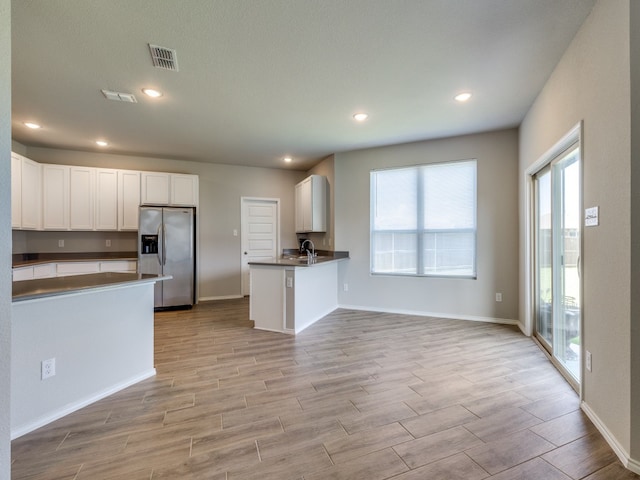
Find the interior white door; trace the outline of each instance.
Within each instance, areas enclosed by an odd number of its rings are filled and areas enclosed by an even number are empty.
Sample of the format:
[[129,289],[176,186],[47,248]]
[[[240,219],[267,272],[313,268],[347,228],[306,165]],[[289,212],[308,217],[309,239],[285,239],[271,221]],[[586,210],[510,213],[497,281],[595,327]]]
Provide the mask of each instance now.
[[267,261],[275,259],[278,255],[279,235],[279,199],[262,199],[242,198],[241,236],[242,260],[242,295],[250,295],[250,276],[249,261]]

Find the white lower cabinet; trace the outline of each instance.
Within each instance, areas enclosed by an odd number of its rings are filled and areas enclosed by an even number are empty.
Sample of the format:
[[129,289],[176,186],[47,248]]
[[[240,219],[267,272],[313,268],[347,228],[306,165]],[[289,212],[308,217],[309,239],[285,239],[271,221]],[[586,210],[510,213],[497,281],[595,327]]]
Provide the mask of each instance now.
[[112,272],[135,273],[137,270],[137,260],[105,260],[101,261],[84,262],[80,261],[76,262],[54,262],[13,268],[13,281],[18,281],[47,278],[62,276],[67,276],[88,274],[104,272]]
[[34,269],[32,265],[27,267],[13,268],[12,274],[13,276],[13,281],[19,281],[30,280],[34,278]]
[[135,273],[137,270],[137,262],[133,260],[129,261],[108,261],[100,262],[100,272],[116,272]]
[[33,266],[33,278],[36,279],[56,277],[57,276],[56,269],[56,264],[49,263],[51,264],[42,264]]
[[79,275],[83,274],[100,273],[100,262],[64,262],[62,263],[58,263],[56,269],[56,276],[60,277],[62,276]]

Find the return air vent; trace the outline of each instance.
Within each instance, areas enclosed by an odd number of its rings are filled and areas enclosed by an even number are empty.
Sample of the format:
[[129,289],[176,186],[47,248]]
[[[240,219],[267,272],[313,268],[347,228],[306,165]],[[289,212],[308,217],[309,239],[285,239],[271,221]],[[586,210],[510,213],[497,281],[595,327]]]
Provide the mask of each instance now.
[[137,103],[137,100],[133,94],[119,92],[104,90],[103,88],[102,92],[105,97],[109,100],[119,101],[123,102],[132,103]]
[[149,47],[152,59],[153,64],[156,68],[160,68],[173,71],[178,71],[177,57],[175,50],[155,45],[149,44]]

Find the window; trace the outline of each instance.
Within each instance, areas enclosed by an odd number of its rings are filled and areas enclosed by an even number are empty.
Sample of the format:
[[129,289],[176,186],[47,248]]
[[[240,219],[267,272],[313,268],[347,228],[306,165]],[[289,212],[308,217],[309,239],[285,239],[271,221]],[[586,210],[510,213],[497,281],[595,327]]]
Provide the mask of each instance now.
[[371,273],[422,276],[476,277],[476,160],[468,160],[394,169],[371,171]]

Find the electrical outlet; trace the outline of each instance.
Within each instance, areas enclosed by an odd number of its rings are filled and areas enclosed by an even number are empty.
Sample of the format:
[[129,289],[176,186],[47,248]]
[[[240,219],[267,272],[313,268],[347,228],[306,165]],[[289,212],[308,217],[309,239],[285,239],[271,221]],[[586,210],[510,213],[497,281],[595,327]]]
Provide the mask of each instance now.
[[110,239],[106,239],[105,242],[105,246],[107,247],[111,247],[111,241]]
[[63,246],[64,248],[64,241],[65,240],[62,239],[58,240],[58,247],[62,248]]
[[291,277],[287,277],[286,280],[286,287],[288,288],[292,288],[293,286],[293,278]]
[[590,373],[592,370],[592,356],[591,352],[585,350],[585,367]]
[[498,302],[502,302],[502,293],[499,292],[495,294],[495,301]]
[[348,292],[348,285],[349,284],[345,283],[343,285],[343,290],[344,292]]
[[55,357],[50,359],[44,360],[41,363],[41,379],[43,380],[55,376],[56,372],[55,371]]

